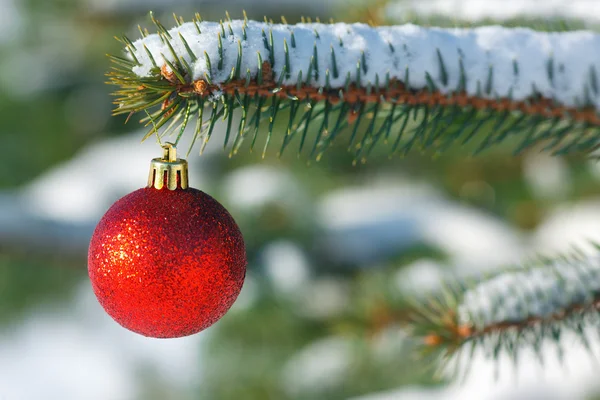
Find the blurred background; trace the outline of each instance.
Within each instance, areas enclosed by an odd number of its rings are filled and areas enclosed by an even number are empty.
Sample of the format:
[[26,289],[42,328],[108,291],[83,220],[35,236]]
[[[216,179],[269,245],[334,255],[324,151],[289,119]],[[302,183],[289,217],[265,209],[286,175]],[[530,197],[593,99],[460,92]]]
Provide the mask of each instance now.
[[328,20],[385,24],[412,22],[445,26],[493,23],[533,26],[544,30],[567,22],[571,27],[598,30],[600,4],[593,1],[381,0],[303,0],[0,0],[0,324],[0,400],[32,399],[250,399],[594,399],[600,394],[595,366],[586,352],[567,342],[566,370],[549,358],[544,369],[524,357],[517,372],[508,372],[493,383],[494,364],[478,359],[463,385],[436,379],[413,354],[415,344],[406,336],[407,299],[425,295],[449,276],[469,276],[523,260],[537,253],[554,255],[577,245],[585,252],[594,252],[588,241],[600,239],[600,165],[579,156],[552,158],[534,149],[515,158],[507,145],[473,158],[468,147],[454,147],[438,158],[416,152],[405,158],[388,159],[385,145],[373,153],[366,164],[354,166],[343,139],[317,163],[297,153],[294,142],[280,160],[274,145],[263,161],[258,151],[229,158],[216,138],[203,156],[190,155],[191,185],[211,194],[231,211],[245,235],[250,268],[242,293],[231,311],[217,325],[196,336],[173,340],[148,339],[129,332],[112,321],[97,303],[87,277],[86,256],[89,239],[97,221],[116,199],[145,185],[149,160],[162,154],[153,139],[140,144],[143,133],[135,117],[126,125],[123,117],[111,117],[111,88],[104,83],[109,64],[106,53],[121,54],[115,34],[137,38],[137,24],[151,28],[147,12],[152,9],[167,27],[174,11],[188,20],[198,10],[206,20],[223,19],[225,10],[238,19],[244,8],[252,19],[285,17],[293,24],[303,15]]

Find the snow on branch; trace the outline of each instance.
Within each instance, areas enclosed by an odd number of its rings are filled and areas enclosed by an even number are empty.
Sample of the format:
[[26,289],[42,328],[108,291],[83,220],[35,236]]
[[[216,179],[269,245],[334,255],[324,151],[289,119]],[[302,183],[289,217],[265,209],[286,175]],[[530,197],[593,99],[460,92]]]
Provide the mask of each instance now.
[[[265,147],[269,142],[278,112],[282,107],[290,110],[282,152],[296,134],[301,135],[300,150],[309,131],[308,126],[317,116],[321,119],[311,155],[320,155],[344,128],[351,127],[350,149],[357,150],[357,156],[364,157],[381,137],[385,143],[395,134],[392,151],[407,153],[418,139],[423,148],[442,149],[461,138],[465,144],[481,130],[489,134],[477,150],[482,150],[516,133],[527,132],[517,151],[546,140],[554,152],[588,151],[597,145],[600,101],[597,72],[600,68],[600,35],[585,31],[544,33],[522,28],[483,27],[472,29],[425,28],[413,25],[374,27],[362,24],[337,24],[305,23],[294,25],[248,21],[204,22],[198,17],[187,23],[176,17],[177,26],[168,30],[153,17],[158,33],[151,34],[141,28],[142,38],[133,42],[124,36],[127,58],[111,56],[117,67],[110,75],[112,83],[120,86],[115,113],[132,114],[161,104],[161,109],[144,119],[153,134],[169,120],[180,122],[168,126],[182,134],[191,116],[201,117],[194,136],[209,139],[215,117],[229,118],[237,107],[243,111],[233,151],[238,148],[246,132],[254,130],[253,145],[261,120],[269,119],[269,127]],[[461,121],[461,129],[449,133],[440,128]],[[208,121],[202,121],[202,108],[213,106]],[[371,119],[361,131],[363,140],[356,140],[362,119]],[[259,110],[247,121],[247,111],[253,107]],[[230,120],[225,144],[232,129]],[[567,140],[575,132],[575,141]]]
[[415,336],[420,336],[426,353],[436,350],[442,350],[442,358],[448,361],[460,351],[469,348],[471,352],[478,347],[482,347],[491,359],[497,359],[505,354],[516,360],[525,348],[533,350],[542,362],[542,343],[550,338],[560,347],[560,338],[563,331],[573,332],[589,350],[590,345],[589,330],[584,329],[588,323],[596,326],[600,321],[600,258],[576,255],[550,260],[542,260],[529,266],[507,269],[466,287],[459,285],[450,285],[443,295],[431,298],[416,307],[412,326]]
[[132,69],[139,77],[148,77],[155,66],[167,62],[178,64],[182,58],[190,65],[192,81],[209,78],[212,83],[218,85],[228,82],[231,77],[257,79],[264,61],[268,62],[276,78],[282,77],[281,84],[285,86],[307,85],[341,90],[351,83],[364,88],[370,85],[385,88],[391,79],[401,81],[409,89],[423,89],[432,84],[443,95],[463,90],[468,95],[494,99],[499,97],[520,100],[539,95],[567,106],[576,106],[590,100],[596,108],[600,107],[596,70],[600,71],[600,36],[590,32],[566,32],[556,33],[538,32],[528,29],[512,29],[495,26],[470,29],[440,29],[407,25],[387,27],[373,27],[363,24],[309,24],[287,25],[235,20],[224,24],[212,22],[185,23],[166,32],[167,42],[157,33],[133,42],[134,55],[140,63]]

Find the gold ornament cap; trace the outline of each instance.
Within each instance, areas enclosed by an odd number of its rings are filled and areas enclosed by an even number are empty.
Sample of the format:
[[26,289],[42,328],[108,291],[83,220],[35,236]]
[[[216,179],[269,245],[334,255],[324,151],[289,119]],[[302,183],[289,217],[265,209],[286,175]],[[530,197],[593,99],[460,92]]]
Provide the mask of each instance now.
[[162,146],[164,150],[163,157],[152,159],[149,174],[147,187],[150,188],[152,187],[159,190],[166,186],[169,190],[184,189],[188,188],[188,164],[186,160],[177,158],[175,145],[171,143],[166,143]]

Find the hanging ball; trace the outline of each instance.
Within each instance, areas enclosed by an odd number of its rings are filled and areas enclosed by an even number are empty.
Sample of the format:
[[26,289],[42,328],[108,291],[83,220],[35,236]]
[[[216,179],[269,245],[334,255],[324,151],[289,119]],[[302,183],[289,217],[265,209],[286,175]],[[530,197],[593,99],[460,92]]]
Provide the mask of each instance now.
[[[159,190],[153,185],[164,177],[151,170],[152,186],[134,191],[114,203],[99,222],[92,237],[88,254],[88,270],[93,289],[101,305],[113,319],[127,329],[149,337],[168,338],[187,336],[204,330],[220,319],[234,303],[242,287],[246,270],[246,254],[242,235],[235,221],[223,206],[204,192],[187,187],[187,178],[182,182],[180,173],[174,173],[178,180],[175,190],[168,189],[168,170],[164,175],[166,184]],[[169,164],[184,160],[173,161],[155,159]]]

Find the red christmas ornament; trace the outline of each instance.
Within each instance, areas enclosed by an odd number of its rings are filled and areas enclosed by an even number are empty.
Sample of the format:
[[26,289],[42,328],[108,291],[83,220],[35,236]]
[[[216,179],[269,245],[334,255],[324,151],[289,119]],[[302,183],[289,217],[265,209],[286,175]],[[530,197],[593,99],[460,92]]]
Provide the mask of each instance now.
[[187,161],[176,158],[174,147],[170,144],[165,147],[165,157],[152,160],[148,186],[128,194],[113,204],[99,222],[92,237],[88,254],[88,270],[93,289],[100,303],[113,319],[127,329],[149,337],[170,338],[191,335],[209,327],[223,316],[235,301],[242,287],[246,270],[246,257],[243,239],[237,224],[224,207],[210,196],[196,189],[187,187]]

